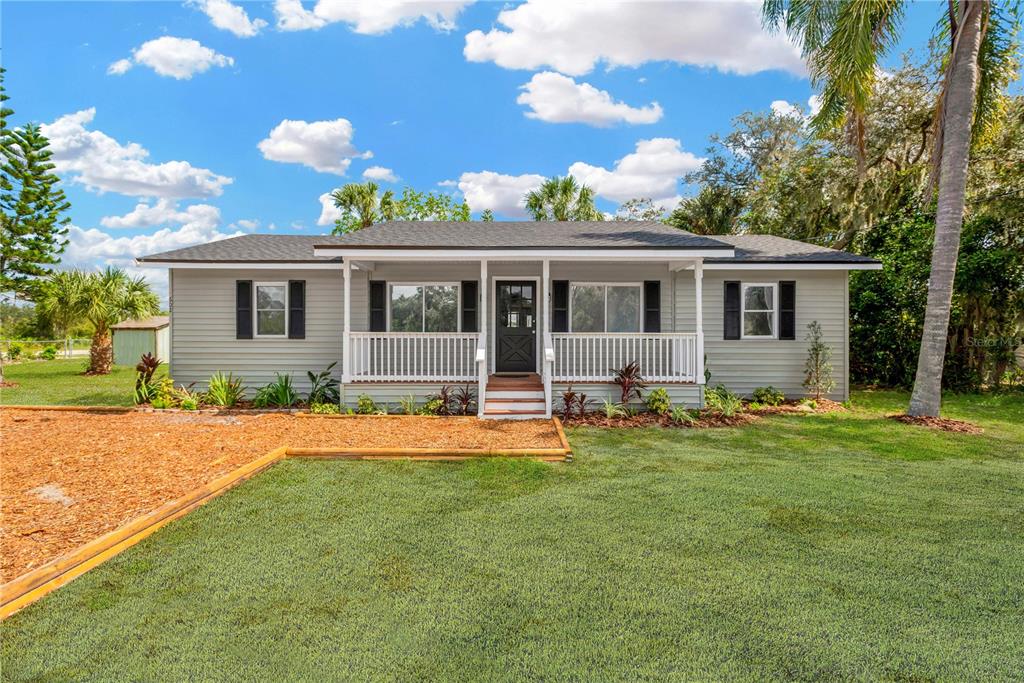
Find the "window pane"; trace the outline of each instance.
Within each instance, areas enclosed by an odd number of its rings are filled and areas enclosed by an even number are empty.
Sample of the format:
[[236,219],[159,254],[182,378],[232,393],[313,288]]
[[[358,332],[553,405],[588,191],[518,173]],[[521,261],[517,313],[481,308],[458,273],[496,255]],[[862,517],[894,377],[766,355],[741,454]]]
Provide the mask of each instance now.
[[573,285],[571,295],[572,318],[571,325],[571,331],[584,333],[593,332],[604,332],[604,287],[584,286]]
[[285,310],[285,305],[286,295],[284,286],[257,286],[257,298],[256,305],[257,309],[264,309]]
[[285,310],[262,310],[257,312],[257,334],[262,335],[281,335],[285,334]]
[[639,310],[640,302],[640,287],[633,287],[612,286],[608,288],[607,313],[608,317],[607,332],[640,332]]
[[458,295],[456,286],[427,286],[425,290],[425,301],[426,309],[425,332],[458,332]]
[[423,332],[422,308],[423,304],[423,292],[421,287],[415,286],[400,285],[391,287],[391,330],[398,332]]
[[746,310],[758,310],[762,311],[769,310],[773,310],[774,306],[773,297],[773,287],[753,286],[745,288],[745,299],[744,306]]
[[751,312],[747,311],[744,315],[744,336],[773,336],[772,328],[773,314],[769,312]]

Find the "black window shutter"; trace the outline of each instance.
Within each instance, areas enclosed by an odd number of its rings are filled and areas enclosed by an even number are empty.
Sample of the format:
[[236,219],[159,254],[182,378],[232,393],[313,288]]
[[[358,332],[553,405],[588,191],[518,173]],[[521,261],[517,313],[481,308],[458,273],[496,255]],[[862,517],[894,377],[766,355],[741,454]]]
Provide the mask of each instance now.
[[238,280],[236,283],[236,339],[253,339],[253,301],[252,280]]
[[643,331],[651,333],[661,333],[661,312],[660,308],[661,302],[661,283],[659,279],[654,281],[645,281],[643,286],[644,306],[644,310]]
[[289,309],[288,330],[288,339],[305,339],[305,280],[290,280],[288,284],[288,305]]
[[478,282],[474,280],[461,282],[462,310],[462,332],[478,332]]
[[569,294],[569,282],[564,280],[556,280],[551,282],[552,288],[552,316],[551,331],[554,333],[569,331],[569,318],[568,314]]
[[724,339],[729,340],[737,340],[741,338],[741,316],[740,299],[741,293],[740,282],[736,281],[726,281],[724,284]]
[[779,339],[784,340],[795,340],[795,281],[779,281]]
[[387,313],[386,309],[387,301],[387,285],[385,281],[374,280],[369,282],[369,315],[370,313],[369,328],[370,331],[384,332],[387,326]]

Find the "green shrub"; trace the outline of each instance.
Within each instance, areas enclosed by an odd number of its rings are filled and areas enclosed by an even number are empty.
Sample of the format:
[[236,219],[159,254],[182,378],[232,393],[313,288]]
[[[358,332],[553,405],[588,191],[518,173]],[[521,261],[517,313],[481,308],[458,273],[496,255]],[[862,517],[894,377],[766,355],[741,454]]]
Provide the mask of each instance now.
[[332,371],[337,362],[327,365],[326,369],[317,374],[307,370],[307,375],[310,382],[310,391],[308,397],[307,403],[312,404],[316,403],[325,404],[340,404],[339,380],[332,375]]
[[777,406],[782,404],[785,400],[785,394],[780,390],[770,385],[765,387],[759,387],[754,390],[752,396],[754,401],[761,404],[769,406]]
[[398,402],[401,412],[406,415],[414,415],[417,411],[417,403],[414,395],[410,394],[400,398]]
[[690,425],[695,423],[696,419],[690,411],[684,406],[677,406],[671,410],[671,418],[673,422],[677,424]]
[[24,346],[18,342],[11,342],[8,346],[7,356],[8,360],[17,360],[24,354]]
[[420,415],[440,415],[447,412],[447,408],[443,402],[438,396],[428,398],[426,402],[416,413]]
[[174,406],[173,402],[168,399],[164,398],[153,398],[150,403],[151,407],[155,409],[166,409],[173,408]]
[[714,388],[706,390],[705,395],[705,403],[708,408],[721,414],[726,417],[731,417],[742,408],[742,400],[722,385],[719,385]]
[[197,398],[193,396],[183,396],[179,402],[179,406],[182,410],[191,411],[197,410],[200,404]]
[[206,400],[209,404],[222,407],[233,407],[242,399],[244,391],[241,378],[234,378],[232,372],[225,375],[218,371],[209,379]]
[[602,404],[602,410],[604,413],[606,418],[610,419],[624,417],[628,414],[626,408],[620,404],[605,399]]
[[651,412],[661,415],[667,414],[672,409],[671,401],[668,393],[665,388],[657,388],[648,393],[646,400],[646,405]]
[[58,354],[58,350],[56,346],[52,345],[48,345],[39,352],[39,358],[43,360],[55,360]]
[[359,396],[357,402],[356,413],[364,415],[372,415],[381,414],[384,412],[376,402],[372,398],[372,397],[364,393]]
[[292,385],[291,376],[286,374],[277,373],[275,381],[257,390],[253,403],[255,407],[260,408],[274,407],[285,408],[291,407],[299,402],[299,398]]
[[312,403],[310,406],[310,412],[314,414],[341,414],[340,406],[336,403]]

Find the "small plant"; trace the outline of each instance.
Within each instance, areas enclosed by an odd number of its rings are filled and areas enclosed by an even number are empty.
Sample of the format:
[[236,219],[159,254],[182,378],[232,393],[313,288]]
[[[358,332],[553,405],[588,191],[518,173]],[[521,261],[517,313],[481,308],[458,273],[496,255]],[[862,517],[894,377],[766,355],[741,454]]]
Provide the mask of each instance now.
[[12,342],[8,345],[7,358],[12,361],[18,359],[24,354],[24,346],[20,343],[16,342]]
[[150,402],[156,397],[156,388],[154,384],[154,376],[156,371],[162,362],[150,353],[147,353],[141,356],[139,363],[135,366],[136,374],[136,378],[133,396],[134,402],[138,404]]
[[632,399],[642,400],[642,390],[646,388],[646,385],[641,374],[639,365],[635,360],[616,370],[611,370],[614,374],[614,383],[620,387],[620,403],[624,406],[628,405]]
[[473,406],[476,402],[475,395],[468,384],[458,388],[453,395],[453,399],[458,415],[470,415]]
[[666,389],[660,387],[651,391],[646,398],[646,405],[650,411],[659,415],[664,415],[670,412],[672,408],[670,397]]
[[602,404],[602,410],[606,418],[611,419],[625,417],[627,414],[625,407],[620,404],[605,399]]
[[314,403],[310,405],[310,412],[313,414],[319,414],[323,415],[328,414],[340,414],[340,406],[336,403]]
[[168,399],[158,397],[151,400],[150,403],[151,407],[155,409],[166,409],[173,408],[174,404]]
[[436,402],[434,408],[435,412],[431,413],[436,415],[449,416],[452,414],[452,409],[453,397],[451,387],[443,385],[437,394],[428,398],[428,404]]
[[179,406],[182,410],[191,411],[197,410],[199,407],[199,401],[193,396],[186,396],[181,398],[179,402]]
[[785,400],[785,394],[780,390],[770,385],[765,387],[759,387],[754,390],[752,395],[754,402],[768,406],[777,406],[782,404]]
[[244,391],[241,378],[235,379],[231,373],[225,375],[218,371],[210,378],[206,395],[206,402],[212,405],[224,407],[233,407],[242,399]]
[[307,371],[307,375],[310,383],[310,389],[307,401],[308,404],[321,403],[332,403],[336,404],[340,403],[339,380],[332,375],[332,371],[336,364],[334,361],[318,374],[311,371]]
[[561,407],[562,413],[561,417],[563,421],[567,421],[571,418],[576,407],[579,395],[570,385],[561,393]]
[[416,414],[417,408],[416,400],[414,395],[410,394],[398,399],[399,407],[403,414],[408,415],[412,415]]
[[583,393],[578,394],[576,401],[577,414],[579,418],[583,418],[589,410],[590,407],[595,403],[594,399],[588,398],[587,394]]
[[671,418],[674,423],[684,425],[692,425],[696,423],[696,419],[690,411],[684,406],[680,405],[672,409],[671,414]]
[[442,410],[448,411],[444,405],[439,397],[433,396],[434,397],[429,397],[422,407],[416,413],[420,415],[434,416],[448,413],[441,413]]
[[201,394],[193,390],[194,383],[187,387],[182,386],[177,389],[175,395],[178,406],[183,410],[193,411],[198,409],[201,404]]
[[831,361],[832,353],[831,347],[824,343],[820,324],[815,320],[808,324],[809,331],[806,340],[810,342],[805,369],[805,378],[802,384],[816,400],[820,400],[822,396],[831,392],[835,386],[835,382],[833,378]]
[[363,415],[370,415],[383,414],[381,409],[371,396],[364,393],[358,397],[357,402],[356,413]]
[[716,387],[705,392],[705,403],[708,408],[721,414],[726,417],[731,417],[742,408],[742,400],[721,384]]
[[52,345],[47,345],[38,354],[40,359],[45,360],[52,360],[56,359],[58,352],[57,348]]
[[258,408],[277,407],[286,408],[294,406],[300,400],[293,387],[290,374],[276,373],[275,381],[258,389],[253,401],[253,405]]
[[813,399],[805,398],[800,401],[799,405],[806,407],[812,410],[816,410],[818,406],[818,401]]

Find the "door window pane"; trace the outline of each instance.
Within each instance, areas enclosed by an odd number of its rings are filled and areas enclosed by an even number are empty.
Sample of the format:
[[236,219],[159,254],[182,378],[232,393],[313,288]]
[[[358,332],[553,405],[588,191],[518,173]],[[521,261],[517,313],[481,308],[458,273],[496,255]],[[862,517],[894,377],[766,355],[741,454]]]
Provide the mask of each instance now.
[[571,307],[572,311],[571,330],[578,333],[605,332],[604,305],[604,286],[572,285],[571,290]]
[[423,288],[415,285],[396,285],[391,287],[391,331],[402,332],[423,332]]
[[425,295],[425,332],[456,332],[458,328],[458,294],[456,286],[428,286],[424,287]]
[[631,286],[627,287],[611,286],[607,288],[607,332],[640,332],[640,288]]
[[256,285],[256,334],[262,336],[284,336],[286,329],[286,287],[282,285]]

